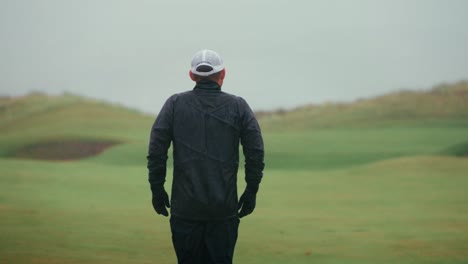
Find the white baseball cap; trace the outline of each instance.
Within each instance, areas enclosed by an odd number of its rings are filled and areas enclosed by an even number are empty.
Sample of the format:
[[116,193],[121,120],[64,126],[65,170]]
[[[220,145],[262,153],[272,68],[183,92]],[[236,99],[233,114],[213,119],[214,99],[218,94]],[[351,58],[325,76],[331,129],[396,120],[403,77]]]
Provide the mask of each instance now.
[[191,64],[191,73],[201,76],[208,76],[214,74],[223,70],[224,68],[223,60],[217,52],[207,49],[196,52],[192,59]]

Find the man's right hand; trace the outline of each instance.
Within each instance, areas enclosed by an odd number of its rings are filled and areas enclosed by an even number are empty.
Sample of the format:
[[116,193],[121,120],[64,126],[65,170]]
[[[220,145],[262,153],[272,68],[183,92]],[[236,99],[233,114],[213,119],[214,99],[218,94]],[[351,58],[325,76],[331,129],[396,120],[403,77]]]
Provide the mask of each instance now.
[[159,214],[167,217],[169,215],[167,209],[165,207],[170,208],[169,198],[167,193],[164,188],[165,187],[161,187],[154,190],[153,189],[152,203],[154,210]]

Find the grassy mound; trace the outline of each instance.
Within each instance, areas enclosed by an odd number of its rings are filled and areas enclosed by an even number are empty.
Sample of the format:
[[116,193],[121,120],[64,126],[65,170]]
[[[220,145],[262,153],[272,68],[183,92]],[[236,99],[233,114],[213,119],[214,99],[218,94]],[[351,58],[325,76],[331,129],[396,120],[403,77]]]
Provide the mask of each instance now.
[[[84,142],[90,139],[94,142],[125,142],[125,144],[138,144],[143,145],[147,143],[150,128],[155,118],[124,107],[73,95],[51,96],[36,93],[28,96],[9,98],[3,98],[0,102],[0,157],[7,157],[14,153],[39,145],[45,142],[53,142],[59,139],[72,139]],[[63,150],[70,153],[75,150]],[[75,148],[73,144],[68,146]]]

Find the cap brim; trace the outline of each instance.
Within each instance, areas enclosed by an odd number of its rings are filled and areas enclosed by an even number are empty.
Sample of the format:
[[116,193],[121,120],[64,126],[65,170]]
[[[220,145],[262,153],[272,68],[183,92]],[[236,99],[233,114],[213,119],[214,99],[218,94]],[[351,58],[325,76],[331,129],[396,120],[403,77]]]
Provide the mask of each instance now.
[[[224,69],[224,65],[222,65],[214,66],[208,63],[201,63],[197,65],[196,65],[191,68],[191,72],[194,74],[201,76],[208,76],[214,74],[223,70]],[[205,65],[209,66],[213,68],[214,69],[208,72],[201,72],[196,70],[200,65]]]

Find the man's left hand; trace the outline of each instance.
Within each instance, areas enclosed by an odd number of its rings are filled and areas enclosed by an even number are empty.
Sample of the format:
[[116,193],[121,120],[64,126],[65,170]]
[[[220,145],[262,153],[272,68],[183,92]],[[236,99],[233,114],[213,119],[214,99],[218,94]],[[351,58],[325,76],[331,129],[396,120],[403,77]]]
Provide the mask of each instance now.
[[256,204],[256,193],[246,189],[239,199],[238,208],[241,211],[238,213],[238,217],[241,218],[252,213],[254,211]]

